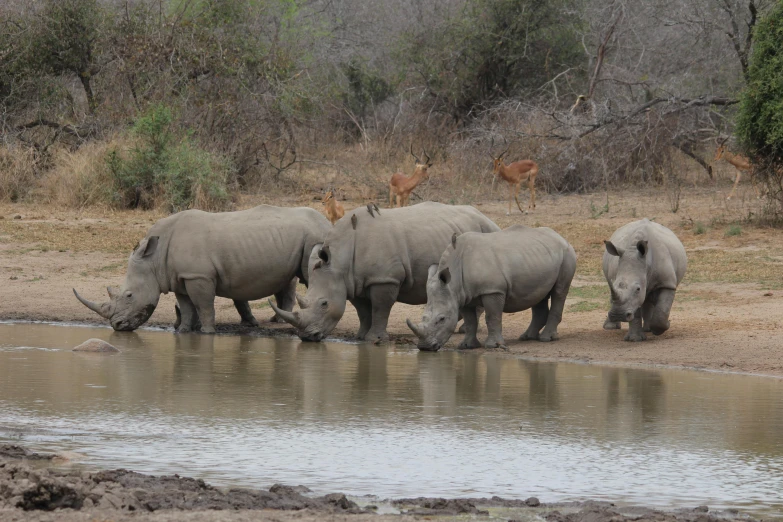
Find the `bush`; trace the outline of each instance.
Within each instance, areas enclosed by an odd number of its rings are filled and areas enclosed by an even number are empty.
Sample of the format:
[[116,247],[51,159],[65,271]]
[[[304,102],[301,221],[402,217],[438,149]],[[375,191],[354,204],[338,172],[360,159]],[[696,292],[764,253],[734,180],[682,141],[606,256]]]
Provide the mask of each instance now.
[[44,201],[69,207],[78,208],[99,205],[112,206],[114,199],[114,184],[111,173],[105,160],[109,150],[115,150],[121,145],[116,141],[107,142],[101,141],[86,144],[72,152],[64,149],[56,151],[52,162],[54,166],[43,178],[40,183],[40,195]]
[[118,148],[111,149],[107,156],[107,163],[115,189],[114,204],[126,208],[144,208],[163,207],[172,212],[198,207],[207,210],[224,210],[231,205],[230,182],[233,177],[233,168],[227,159],[199,148],[187,137],[177,141],[172,130],[172,114],[169,108],[159,105],[154,107],[145,115],[138,119],[131,131],[137,143],[125,154]]
[[783,3],[778,2],[759,22],[754,32],[754,44],[747,75],[747,86],[742,94],[738,116],[736,132],[740,142],[752,160],[756,177],[766,185],[767,198],[774,202],[778,213],[783,211],[783,132],[783,53],[779,44],[783,39]]
[[15,202],[24,198],[34,185],[39,157],[35,150],[31,147],[21,146],[14,146],[10,147],[0,147],[0,202]]
[[742,234],[742,230],[740,226],[735,224],[736,225],[732,225],[725,231],[725,236],[728,237],[738,236]]

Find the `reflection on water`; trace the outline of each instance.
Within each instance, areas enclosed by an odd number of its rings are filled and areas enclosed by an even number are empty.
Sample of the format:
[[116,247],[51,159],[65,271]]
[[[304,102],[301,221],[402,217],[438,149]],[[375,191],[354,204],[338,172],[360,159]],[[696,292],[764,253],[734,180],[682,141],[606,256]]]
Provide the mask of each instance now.
[[[275,482],[305,484],[316,490],[399,497],[410,495],[540,497],[546,501],[585,498],[601,498],[668,507],[704,505],[765,511],[782,507],[778,497],[783,484],[783,384],[779,379],[666,370],[626,369],[521,360],[508,357],[333,344],[302,344],[297,340],[231,336],[181,335],[148,331],[121,333],[112,330],[24,324],[0,324],[0,440],[16,439],[35,448],[72,451],[85,455],[87,465],[130,468],[151,473],[186,473],[218,484],[263,487]],[[74,354],[67,350],[90,337],[101,337],[122,349],[121,355]]]

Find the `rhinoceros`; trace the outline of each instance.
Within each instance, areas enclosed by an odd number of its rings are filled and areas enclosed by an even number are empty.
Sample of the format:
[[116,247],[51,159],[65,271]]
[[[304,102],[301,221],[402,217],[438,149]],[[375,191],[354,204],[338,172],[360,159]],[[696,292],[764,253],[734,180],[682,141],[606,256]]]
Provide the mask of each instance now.
[[625,337],[625,341],[642,341],[646,339],[645,332],[651,332],[655,335],[660,335],[670,328],[669,315],[677,287],[684,277],[687,266],[687,257],[683,245],[671,230],[662,225],[644,219],[629,223],[618,229],[605,244],[606,250],[603,256],[603,271],[611,291],[611,307],[604,325],[604,329],[620,329],[620,322],[629,322],[629,331]]
[[295,291],[294,277],[307,283],[309,255],[315,245],[321,242],[331,226],[328,220],[316,210],[308,208],[284,208],[263,205],[237,212],[211,213],[198,210],[187,210],[162,219],[155,223],[130,255],[125,283],[122,288],[108,287],[110,302],[99,304],[84,299],[74,290],[74,294],[84,305],[110,321],[113,328],[119,331],[134,330],[146,322],[155,310],[161,293],[175,292],[179,310],[178,331],[187,332],[200,322],[202,333],[215,333],[214,298],[218,296],[233,299],[244,324],[256,325],[248,301],[274,295],[282,309],[293,310]]
[[485,347],[505,347],[502,332],[502,314],[532,309],[532,321],[520,340],[550,341],[557,339],[557,327],[561,321],[564,305],[576,268],[577,257],[573,248],[566,240],[550,228],[532,228],[521,225],[514,225],[500,232],[489,234],[466,233],[455,237],[443,253],[439,264],[429,267],[427,285],[427,302],[421,322],[417,325],[407,320],[408,326],[419,339],[418,346],[420,350],[437,351],[449,340],[460,315],[464,316],[465,336],[459,348],[476,348],[482,346],[476,337],[478,322],[475,308],[482,305],[485,311],[488,334]]
[[301,310],[297,312],[284,311],[269,302],[280,317],[297,328],[299,337],[307,341],[319,341],[331,332],[344,314],[346,301],[350,300],[357,311],[360,323],[358,338],[376,343],[388,339],[387,324],[393,303],[426,304],[426,284],[428,267],[438,261],[442,252],[454,233],[500,231],[499,227],[475,208],[468,206],[452,206],[428,201],[412,206],[378,211],[377,206],[361,207],[347,214],[334,225],[322,244],[313,249],[310,260],[310,284],[304,298],[297,296]]

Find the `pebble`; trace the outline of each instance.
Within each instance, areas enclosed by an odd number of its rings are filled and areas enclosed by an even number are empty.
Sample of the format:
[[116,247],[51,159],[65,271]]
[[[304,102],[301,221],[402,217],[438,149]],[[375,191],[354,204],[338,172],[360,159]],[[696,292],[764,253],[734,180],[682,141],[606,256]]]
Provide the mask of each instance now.
[[118,353],[120,350],[103,340],[92,338],[75,347],[72,351],[77,352],[102,353]]
[[536,507],[540,506],[540,502],[538,498],[536,497],[531,497],[525,500],[525,504],[530,507]]
[[21,220],[22,218],[23,217],[19,214],[17,214],[13,216],[13,219],[17,220]]

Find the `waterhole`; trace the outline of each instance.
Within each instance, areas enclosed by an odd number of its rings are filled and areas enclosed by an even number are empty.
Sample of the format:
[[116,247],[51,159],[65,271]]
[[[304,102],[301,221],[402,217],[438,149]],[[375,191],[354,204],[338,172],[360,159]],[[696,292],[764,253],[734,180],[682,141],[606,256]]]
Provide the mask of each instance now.
[[[276,482],[306,485],[317,492],[335,491],[384,497],[441,496],[540,497],[543,502],[596,499],[667,508],[707,505],[764,514],[783,509],[783,381],[773,378],[664,369],[621,368],[524,360],[500,354],[428,353],[410,349],[241,336],[179,335],[164,331],[113,332],[109,329],[37,324],[0,324],[0,441],[22,443],[32,449],[68,452],[79,467],[124,468],[155,474],[181,473],[216,484],[264,488]],[[71,353],[69,349],[92,337],[108,340],[122,351],[114,355]]]

